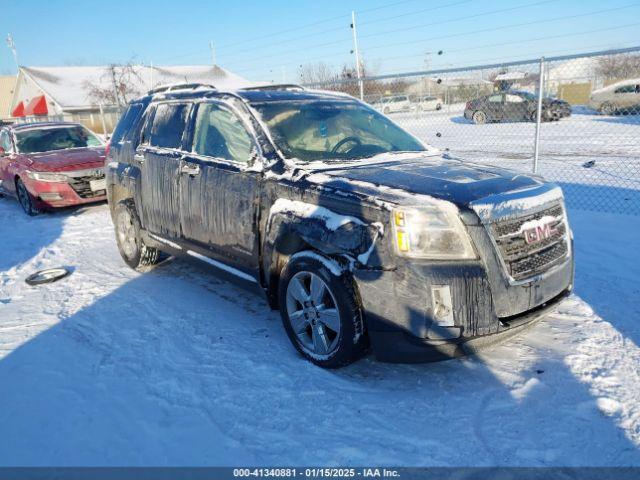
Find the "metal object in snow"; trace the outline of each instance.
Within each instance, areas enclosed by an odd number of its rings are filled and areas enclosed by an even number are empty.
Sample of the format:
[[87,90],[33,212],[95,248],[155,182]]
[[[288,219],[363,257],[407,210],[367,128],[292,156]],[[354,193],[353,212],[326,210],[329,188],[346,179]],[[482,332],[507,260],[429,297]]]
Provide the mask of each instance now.
[[43,284],[50,283],[57,281],[68,276],[72,273],[71,269],[64,267],[56,267],[58,268],[47,269],[36,272],[25,279],[25,282],[29,285],[34,286]]

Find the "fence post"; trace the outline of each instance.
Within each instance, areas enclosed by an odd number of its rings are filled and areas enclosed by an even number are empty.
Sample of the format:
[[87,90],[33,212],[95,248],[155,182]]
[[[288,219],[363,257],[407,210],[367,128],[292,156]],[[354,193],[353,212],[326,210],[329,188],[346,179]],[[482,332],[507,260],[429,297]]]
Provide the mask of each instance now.
[[536,115],[536,121],[534,147],[533,173],[538,173],[539,149],[540,131],[542,115],[542,103],[544,92],[544,80],[545,60],[543,56],[540,59],[539,76],[538,93]]
[[358,44],[357,39],[356,22],[355,17],[355,11],[352,11],[352,20],[351,27],[353,36],[354,48],[354,52],[356,60],[356,72],[358,80],[359,87],[360,99],[362,102],[364,99],[364,89],[361,70],[362,70],[359,54]]

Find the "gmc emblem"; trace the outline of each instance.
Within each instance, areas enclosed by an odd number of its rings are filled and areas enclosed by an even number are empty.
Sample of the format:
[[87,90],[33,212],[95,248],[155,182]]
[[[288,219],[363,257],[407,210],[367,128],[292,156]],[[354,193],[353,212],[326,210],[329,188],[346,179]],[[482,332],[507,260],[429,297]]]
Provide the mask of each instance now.
[[550,223],[545,224],[537,226],[523,231],[526,244],[535,244],[547,239],[558,233],[557,227],[552,227]]

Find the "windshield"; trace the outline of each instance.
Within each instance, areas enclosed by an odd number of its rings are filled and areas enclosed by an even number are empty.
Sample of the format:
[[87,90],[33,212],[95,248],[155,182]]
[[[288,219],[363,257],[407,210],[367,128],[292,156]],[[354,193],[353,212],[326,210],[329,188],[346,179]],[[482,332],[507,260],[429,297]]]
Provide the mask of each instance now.
[[287,158],[296,158],[303,161],[334,160],[367,158],[383,153],[405,151],[424,151],[425,147],[416,139],[374,110],[357,102],[336,100],[289,100],[285,101],[272,101],[252,104],[268,127],[275,143]]
[[529,100],[536,100],[537,98],[535,95],[529,92],[521,91],[517,91],[513,93],[519,95]]
[[30,129],[15,132],[17,147],[19,153],[36,153],[74,148],[95,147],[102,146],[102,143],[94,134],[84,127],[80,126],[66,126],[62,127],[51,127]]

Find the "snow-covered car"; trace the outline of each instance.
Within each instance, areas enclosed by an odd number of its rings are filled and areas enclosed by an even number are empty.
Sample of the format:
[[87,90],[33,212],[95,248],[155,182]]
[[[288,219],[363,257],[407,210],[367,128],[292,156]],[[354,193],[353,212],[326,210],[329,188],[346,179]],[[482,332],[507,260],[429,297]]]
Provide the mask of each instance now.
[[407,95],[397,95],[393,96],[389,96],[381,98],[373,104],[374,108],[375,108],[385,114],[402,112],[406,112],[411,110],[415,107]]
[[612,115],[621,112],[626,112],[640,114],[640,78],[637,78],[620,81],[592,92],[589,105],[604,115]]
[[433,96],[426,95],[428,96],[421,96],[416,99],[416,109],[419,111],[436,111],[442,109],[443,100],[437,97]]
[[0,193],[16,197],[25,212],[29,215],[34,215],[44,210],[103,201],[107,198],[104,173],[105,147],[101,140],[92,132],[80,124],[64,122],[42,122],[36,123],[16,124],[0,128]]
[[273,88],[269,90],[220,91],[203,87],[152,93],[132,102],[114,132],[107,162],[107,192],[119,250],[127,265],[137,268],[158,263],[161,252],[194,258],[261,286],[272,308],[280,310],[284,328],[295,348],[307,359],[326,368],[348,364],[371,348],[378,359],[390,361],[421,361],[451,358],[474,350],[479,345],[505,337],[554,310],[573,288],[572,240],[561,188],[536,177],[443,156],[364,103],[342,94]]

